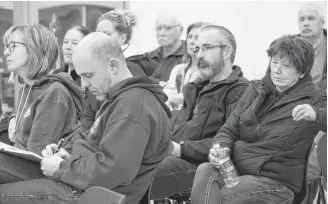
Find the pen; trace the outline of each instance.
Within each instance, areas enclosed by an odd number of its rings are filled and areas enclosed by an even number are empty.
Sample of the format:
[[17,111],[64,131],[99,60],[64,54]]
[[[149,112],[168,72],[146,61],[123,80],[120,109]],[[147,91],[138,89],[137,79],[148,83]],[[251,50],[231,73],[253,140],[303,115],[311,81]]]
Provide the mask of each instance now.
[[64,139],[60,139],[57,145],[57,148],[55,152],[54,153],[54,154],[58,152],[62,145],[64,141]]

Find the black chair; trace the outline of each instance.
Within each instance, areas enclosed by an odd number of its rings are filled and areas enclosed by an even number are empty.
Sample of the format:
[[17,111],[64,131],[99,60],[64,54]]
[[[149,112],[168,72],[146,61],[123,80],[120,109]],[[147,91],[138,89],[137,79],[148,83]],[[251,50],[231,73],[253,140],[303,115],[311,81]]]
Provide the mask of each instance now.
[[77,203],[80,204],[93,204],[91,203],[98,204],[108,204],[112,203],[119,204],[125,204],[126,202],[126,196],[124,195],[102,187],[96,186],[92,187],[91,187],[84,192],[80,197]]
[[324,134],[321,138],[319,142],[318,143],[317,156],[319,164],[320,169],[325,179],[327,180],[327,134]]

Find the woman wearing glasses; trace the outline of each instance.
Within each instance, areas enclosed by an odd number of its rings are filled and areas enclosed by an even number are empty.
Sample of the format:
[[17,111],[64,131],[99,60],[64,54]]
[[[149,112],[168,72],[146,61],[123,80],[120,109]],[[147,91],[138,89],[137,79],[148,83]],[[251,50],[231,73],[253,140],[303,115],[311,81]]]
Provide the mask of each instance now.
[[283,36],[272,42],[267,52],[270,62],[270,72],[261,80],[253,81],[247,89],[234,110],[224,125],[217,133],[211,146],[218,144],[231,150],[231,158],[240,175],[238,184],[231,188],[223,187],[222,176],[214,166],[218,166],[220,155],[215,149],[211,149],[209,156],[210,163],[205,163],[198,167],[192,190],[192,203],[225,203],[265,203],[269,204],[282,203],[293,203],[294,196],[302,190],[309,148],[319,130],[325,131],[327,127],[327,99],[326,92],[316,89],[309,74],[314,61],[314,53],[312,45],[302,38],[294,36]]
[[203,27],[211,24],[204,22],[195,22],[197,23],[190,24],[187,29],[186,45],[186,49],[184,59],[184,63],[175,66],[172,70],[168,81],[164,88],[164,92],[168,95],[168,99],[167,103],[172,110],[178,110],[181,108],[183,101],[183,96],[182,92],[184,85],[195,80],[195,79],[199,77],[199,73],[198,72],[196,55],[194,53],[195,46],[195,42],[198,38],[198,34]]
[[[75,131],[79,124],[77,120],[77,115],[81,112],[84,93],[82,89],[78,87],[68,74],[64,73],[58,74],[48,74],[55,66],[58,55],[59,47],[55,36],[50,30],[40,25],[23,25],[21,26],[13,26],[7,30],[3,37],[4,46],[4,53],[7,65],[9,71],[18,75],[23,79],[24,85],[19,95],[19,100],[18,107],[13,115],[15,121],[15,125],[11,139],[14,143],[15,147],[33,152],[40,155],[43,149],[49,144],[58,142],[61,138],[66,136]],[[0,153],[0,170],[0,183],[12,182],[42,176],[42,172],[39,164],[2,153]]]

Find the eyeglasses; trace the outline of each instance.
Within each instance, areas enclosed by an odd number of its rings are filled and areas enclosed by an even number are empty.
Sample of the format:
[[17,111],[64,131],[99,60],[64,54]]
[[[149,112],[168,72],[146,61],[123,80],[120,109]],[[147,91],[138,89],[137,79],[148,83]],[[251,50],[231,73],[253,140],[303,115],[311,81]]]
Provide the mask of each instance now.
[[224,48],[228,46],[226,45],[216,45],[208,44],[204,44],[200,46],[196,46],[193,51],[193,52],[195,55],[198,54],[198,53],[200,49],[204,52],[215,48],[217,47]]
[[10,53],[14,51],[17,46],[16,44],[20,44],[26,46],[26,44],[21,42],[13,41],[12,40],[9,44],[4,46],[4,48],[3,52],[4,52],[8,49]]
[[173,28],[180,26],[181,25],[175,25],[173,26],[156,26],[154,29],[157,31],[155,32],[160,32],[162,30],[165,32],[169,32],[173,30]]

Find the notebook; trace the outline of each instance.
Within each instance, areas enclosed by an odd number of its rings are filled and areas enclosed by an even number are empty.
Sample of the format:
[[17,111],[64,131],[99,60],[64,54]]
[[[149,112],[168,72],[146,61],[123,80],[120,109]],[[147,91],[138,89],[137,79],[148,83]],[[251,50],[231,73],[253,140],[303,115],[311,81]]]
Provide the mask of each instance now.
[[42,162],[40,161],[44,158],[43,157],[36,154],[32,152],[20,149],[9,145],[4,143],[0,142],[0,151],[14,156],[22,158],[36,162]]

